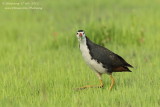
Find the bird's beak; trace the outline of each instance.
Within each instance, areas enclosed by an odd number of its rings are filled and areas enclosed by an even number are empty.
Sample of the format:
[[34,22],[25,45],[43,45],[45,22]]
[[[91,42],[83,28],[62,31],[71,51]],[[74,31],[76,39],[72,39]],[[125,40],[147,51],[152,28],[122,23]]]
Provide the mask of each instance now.
[[81,38],[83,34],[81,33],[79,33],[79,35]]

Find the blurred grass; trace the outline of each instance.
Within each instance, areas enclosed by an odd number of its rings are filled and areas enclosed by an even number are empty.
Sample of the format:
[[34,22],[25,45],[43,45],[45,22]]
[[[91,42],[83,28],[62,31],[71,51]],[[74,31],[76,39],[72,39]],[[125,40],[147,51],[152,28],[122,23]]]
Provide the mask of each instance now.
[[[89,106],[95,106],[130,107],[128,106],[135,107],[156,107],[160,106],[160,89],[159,67],[160,63],[159,60],[160,50],[159,46],[160,40],[160,24],[159,20],[160,14],[159,0],[150,1],[148,0],[140,0],[129,1],[125,0],[119,1],[115,0],[109,1],[102,0],[88,1],[84,0],[78,1],[70,0],[68,1],[57,0],[53,1],[38,1],[43,8],[43,10],[5,10],[3,4],[0,8],[0,29],[0,75],[0,94],[0,106],[70,106]],[[117,73],[113,74],[116,80],[116,84],[113,90],[110,93],[108,89],[110,82],[110,78],[106,75],[102,76],[106,86],[102,89],[89,89],[77,92],[73,90],[74,88],[88,84],[98,84],[97,78],[91,70],[87,67],[82,58],[78,46],[78,42],[75,34],[78,29],[83,29],[86,31],[86,35],[93,41],[106,47],[125,58],[130,63],[135,67],[132,73]]]

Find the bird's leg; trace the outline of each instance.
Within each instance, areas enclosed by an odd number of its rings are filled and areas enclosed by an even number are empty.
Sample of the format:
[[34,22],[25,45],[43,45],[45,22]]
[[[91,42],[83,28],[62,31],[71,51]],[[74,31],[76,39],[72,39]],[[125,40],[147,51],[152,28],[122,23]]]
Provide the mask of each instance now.
[[100,88],[102,88],[104,85],[102,79],[102,74],[100,73],[96,73],[97,76],[100,82],[100,85],[97,86]]
[[100,83],[100,85],[88,85],[78,88],[76,88],[76,90],[80,90],[88,88],[97,88],[95,87],[100,88],[102,88],[104,86],[101,76],[103,74],[97,73],[96,73],[99,79]]
[[111,90],[115,82],[114,77],[113,79],[112,75],[110,75],[111,80],[111,84],[109,90]]

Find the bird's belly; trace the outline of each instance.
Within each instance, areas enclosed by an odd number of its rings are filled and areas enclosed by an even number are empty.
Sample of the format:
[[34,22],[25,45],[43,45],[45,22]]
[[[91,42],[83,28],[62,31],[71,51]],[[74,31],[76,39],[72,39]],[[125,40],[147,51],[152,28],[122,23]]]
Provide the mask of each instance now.
[[87,60],[87,64],[91,67],[90,68],[97,72],[102,73],[106,73],[107,69],[104,68],[102,64],[103,63],[98,63],[96,60],[92,59],[88,62]]
[[91,55],[89,53],[89,48],[88,50],[87,46],[80,46],[80,49],[82,53],[82,55],[85,61],[89,66],[90,68],[97,72],[102,73],[107,73],[107,69],[103,67],[102,63],[98,63],[95,59],[92,59]]

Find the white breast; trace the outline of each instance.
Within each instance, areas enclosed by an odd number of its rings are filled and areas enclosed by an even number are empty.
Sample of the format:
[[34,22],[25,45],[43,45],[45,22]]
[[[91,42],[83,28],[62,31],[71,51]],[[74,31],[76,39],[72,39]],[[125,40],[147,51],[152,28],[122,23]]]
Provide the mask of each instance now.
[[101,73],[107,73],[105,68],[103,68],[102,63],[98,63],[96,60],[92,59],[91,60],[91,55],[89,53],[89,49],[87,47],[86,42],[80,42],[80,49],[82,53],[82,55],[85,61],[90,67],[91,68],[95,71]]

